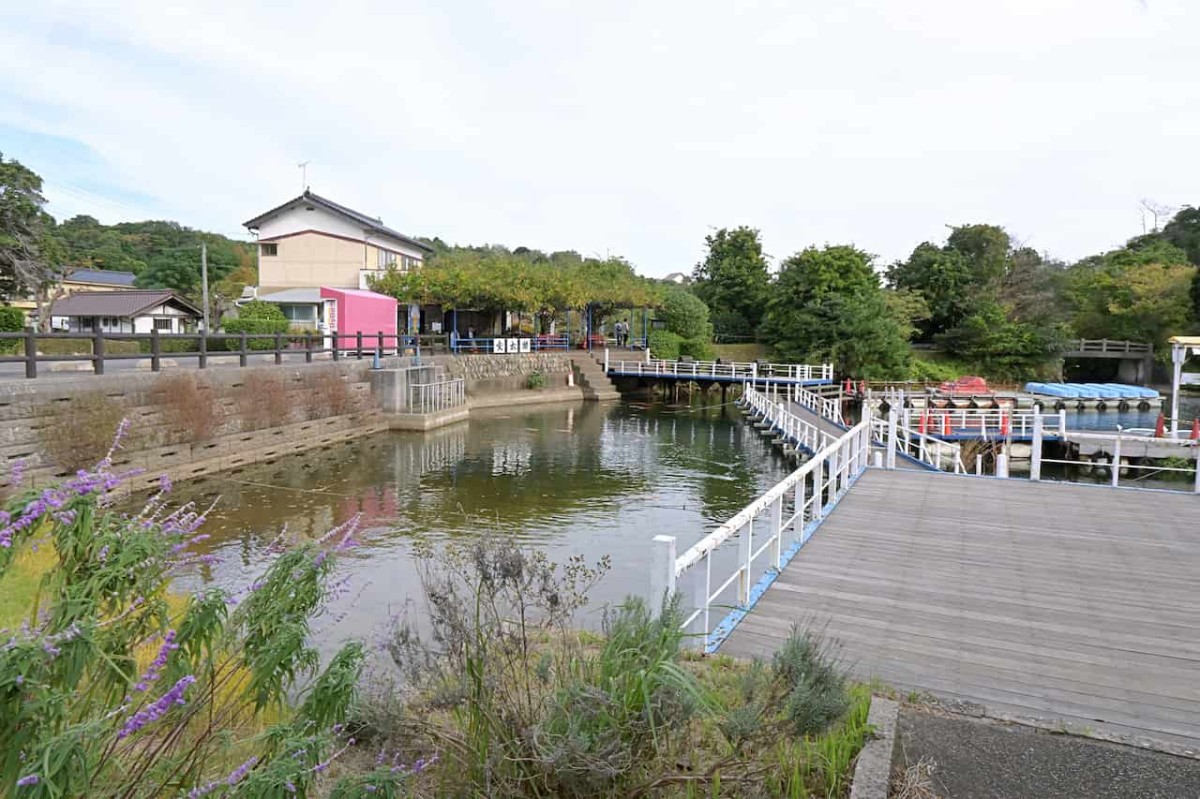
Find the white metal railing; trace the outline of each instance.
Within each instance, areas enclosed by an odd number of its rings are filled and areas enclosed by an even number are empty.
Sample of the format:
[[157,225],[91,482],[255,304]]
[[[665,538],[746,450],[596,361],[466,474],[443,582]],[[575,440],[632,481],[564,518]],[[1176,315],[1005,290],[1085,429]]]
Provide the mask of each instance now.
[[1060,436],[1067,430],[1066,411],[1062,410],[1053,415],[1041,414],[1035,411],[1019,411],[1007,409],[933,408],[919,409],[905,408],[901,410],[900,425],[915,430],[922,434],[945,437],[953,435],[976,437],[986,440],[1012,437],[1029,438],[1033,435],[1034,418],[1040,415],[1043,420],[1045,434]]
[[[1038,414],[1032,439],[1031,451],[1030,480],[1041,481],[1042,464],[1078,465],[1091,468],[1108,466],[1110,470],[1110,486],[1116,488],[1121,487],[1121,472],[1126,471],[1143,471],[1147,477],[1162,472],[1194,474],[1192,492],[1200,496],[1200,441],[1178,437],[1156,438],[1152,436],[1153,431],[1140,431],[1135,435],[1119,426],[1113,433],[1099,431],[1077,432],[1067,438],[1078,443],[1085,441],[1111,443],[1111,460],[1106,464],[1093,461],[1045,458],[1043,454],[1043,418]],[[1168,447],[1175,457],[1195,459],[1195,467],[1175,467],[1152,464],[1135,464],[1122,461],[1122,447],[1130,448],[1139,445]],[[1134,477],[1131,482],[1142,478]]]
[[772,393],[761,392],[749,385],[743,387],[742,398],[749,409],[765,419],[770,415],[771,421],[783,436],[811,454],[824,449],[835,441],[837,437],[829,434],[813,424],[791,412],[784,406],[778,406],[778,400],[773,398]]
[[[713,651],[721,639],[712,628],[712,609],[725,607],[744,613],[767,585],[755,575],[767,578],[777,574],[811,535],[816,526],[868,466],[870,443],[869,421],[863,421],[829,444],[780,482],[681,555],[676,556],[676,538],[663,534],[654,538],[652,590],[655,600],[675,593],[679,578],[696,571],[692,596],[695,607],[682,626],[687,630],[698,620],[704,633],[704,651]],[[726,541],[738,540],[737,558],[730,575],[714,575],[714,556]],[[773,402],[766,409],[768,421],[778,422],[787,410]],[[718,603],[724,593],[736,583],[736,596],[732,605]],[[766,563],[758,561],[765,553]]]
[[962,474],[966,473],[960,444],[943,440],[900,424],[894,411],[886,419],[871,418],[872,439],[885,448],[886,469],[894,469],[896,454],[902,454],[938,470]]
[[430,383],[415,383],[409,385],[408,407],[410,413],[418,413],[425,414],[437,412],[465,404],[465,381],[462,377]]
[[833,380],[833,364],[778,364],[751,362],[687,361],[653,359],[649,357],[645,360],[612,360],[606,348],[605,353],[605,369],[609,374],[643,376],[707,378],[736,382],[760,380],[764,381],[801,383],[822,381],[828,382]]
[[812,411],[823,418],[844,427],[844,420],[839,399],[824,396],[811,391],[799,385],[791,385],[786,387],[786,394],[789,401],[794,402]]

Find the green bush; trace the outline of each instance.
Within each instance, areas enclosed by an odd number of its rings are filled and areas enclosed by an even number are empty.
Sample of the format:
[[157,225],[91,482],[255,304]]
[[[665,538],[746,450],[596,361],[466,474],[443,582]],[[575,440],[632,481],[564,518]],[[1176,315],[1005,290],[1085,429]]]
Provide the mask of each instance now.
[[694,338],[692,339],[686,339],[680,342],[680,355],[691,357],[699,361],[713,361],[715,356],[713,346],[709,341],[701,338]]
[[667,329],[685,338],[711,340],[713,332],[713,327],[709,320],[709,310],[705,303],[687,291],[681,290],[672,290],[667,293],[657,314],[658,318],[666,322]]
[[[198,337],[173,338],[163,336],[160,340],[160,352],[164,354],[173,353],[190,353],[199,351],[200,342]],[[141,353],[150,353],[152,349],[150,340],[143,339],[137,342]]]
[[526,388],[532,390],[545,388],[546,384],[546,379],[544,374],[539,371],[534,371],[527,376],[526,383]]
[[[39,339],[37,345],[38,351],[44,355],[52,356],[71,355],[91,355],[93,351],[93,340],[89,338],[53,338],[51,339]],[[140,351],[138,341],[112,340],[105,338],[104,345],[106,354],[136,354]]]
[[[251,318],[241,318],[226,320],[223,325],[224,333],[237,336],[244,331],[248,336],[268,334],[287,334],[289,327],[289,323],[281,314],[279,319]],[[258,339],[250,338],[247,342],[247,348],[253,350],[273,350],[275,346],[274,338],[262,338]],[[232,351],[240,350],[240,339],[234,338],[225,341],[225,349]]]
[[675,360],[679,357],[683,340],[681,336],[673,332],[664,330],[652,330],[649,335],[649,346],[653,356],[665,360]]
[[[20,332],[24,329],[25,317],[23,310],[10,306],[0,306],[0,332],[7,333],[15,333]],[[21,342],[16,340],[2,340],[0,344],[0,354],[10,354],[18,351],[21,346]]]
[[259,300],[253,300],[239,307],[238,314],[238,319],[263,319],[277,321],[282,320],[286,322],[286,318],[278,305]]

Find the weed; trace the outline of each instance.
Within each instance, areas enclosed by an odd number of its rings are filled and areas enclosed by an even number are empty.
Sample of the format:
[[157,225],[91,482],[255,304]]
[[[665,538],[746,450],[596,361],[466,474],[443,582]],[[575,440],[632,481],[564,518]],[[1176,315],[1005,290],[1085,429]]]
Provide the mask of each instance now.
[[893,778],[891,795],[896,799],[939,799],[934,789],[933,776],[936,770],[936,766],[933,760],[927,757],[922,757],[918,762],[907,767],[902,770],[898,769]]
[[776,676],[785,685],[784,712],[794,732],[801,735],[819,732],[846,711],[848,704],[845,677],[832,657],[828,646],[819,635],[793,627],[792,633],[775,655],[773,661],[773,670]]
[[208,383],[191,372],[183,371],[178,373],[160,376],[152,391],[153,402],[160,408],[164,423],[164,433],[167,443],[202,443],[211,440],[223,423],[223,414],[218,404],[216,393]]
[[255,369],[246,373],[240,386],[235,393],[235,406],[243,430],[255,430],[287,424],[291,419],[292,407],[287,394],[287,383],[279,370],[265,369]]
[[42,449],[63,472],[73,472],[96,465],[109,450],[115,432],[123,417],[123,410],[118,402],[98,390],[78,395],[68,401],[55,403],[46,415],[44,423],[38,433]]
[[304,371],[302,402],[301,406],[306,419],[313,420],[349,414],[358,410],[358,402],[350,385],[339,368],[332,367],[306,367]]
[[546,386],[546,377],[541,371],[534,371],[527,376],[526,383],[526,388],[532,390],[541,389]]

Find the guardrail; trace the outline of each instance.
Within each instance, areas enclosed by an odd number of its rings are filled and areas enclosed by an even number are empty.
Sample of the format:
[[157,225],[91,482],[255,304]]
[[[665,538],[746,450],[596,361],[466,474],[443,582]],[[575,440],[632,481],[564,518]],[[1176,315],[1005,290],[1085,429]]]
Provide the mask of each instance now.
[[[1200,496],[1200,441],[1185,439],[1179,436],[1160,438],[1153,437],[1153,431],[1138,431],[1141,435],[1130,435],[1130,431],[1118,426],[1114,435],[1098,432],[1076,433],[1077,439],[1111,439],[1113,447],[1109,464],[1102,464],[1092,461],[1045,458],[1043,452],[1042,418],[1038,416],[1032,441],[1030,477],[1031,481],[1041,481],[1042,465],[1047,463],[1082,466],[1092,468],[1107,466],[1110,470],[1110,486],[1116,488],[1120,487],[1121,471],[1143,471],[1151,474],[1164,472],[1194,474],[1192,492]],[[1195,458],[1195,467],[1185,467],[1144,464],[1122,463],[1122,444],[1130,446],[1138,444],[1157,444],[1174,445],[1178,453],[1175,457]]]
[[942,436],[957,435],[976,437],[986,440],[1012,437],[1029,438],[1033,435],[1034,418],[1040,415],[1043,420],[1044,432],[1060,436],[1067,430],[1066,413],[1064,409],[1053,415],[1003,409],[960,409],[940,408],[916,409],[904,408],[900,417],[900,424],[904,427],[911,428],[924,435]]
[[759,362],[692,361],[655,359],[637,360],[612,360],[607,349],[605,355],[605,368],[608,373],[621,375],[721,380],[729,382],[744,382],[767,381],[803,383],[808,382],[827,382],[833,379],[833,365],[778,364]]
[[[94,374],[104,375],[106,365],[115,361],[149,361],[151,371],[161,371],[163,359],[195,358],[199,369],[208,368],[210,359],[236,355],[240,367],[247,366],[251,355],[273,355],[275,364],[282,364],[285,355],[303,355],[306,363],[312,362],[314,356],[328,354],[332,359],[373,357],[377,352],[382,355],[398,354],[410,351],[420,356],[422,346],[426,351],[439,349],[445,342],[445,337],[389,334],[381,332],[332,333],[322,334],[314,332],[266,334],[161,334],[156,331],[148,334],[94,332],[86,333],[38,333],[30,329],[20,333],[0,333],[0,363],[20,363],[24,365],[26,379],[38,378],[40,364],[72,362],[90,363]],[[86,341],[92,352],[56,355],[42,354],[38,346],[52,341]],[[114,342],[136,342],[140,352],[112,352],[108,346]]]
[[537,336],[523,336],[463,337],[451,337],[449,346],[453,352],[471,354],[515,354],[554,350],[564,351],[571,349],[570,338],[565,335],[541,335]]
[[941,439],[900,424],[893,410],[886,419],[872,417],[871,422],[872,439],[885,447],[886,468],[894,470],[896,454],[901,454],[940,471],[949,471],[963,475],[966,471],[962,458],[962,448],[960,444]]
[[839,399],[822,396],[806,389],[799,385],[786,386],[788,399],[812,411],[823,418],[844,427],[844,420]]
[[1153,352],[1153,347],[1150,343],[1125,340],[1118,340],[1100,339],[1096,340],[1081,339],[1070,342],[1067,352],[1094,353],[1110,353],[1149,354]]
[[430,383],[410,384],[409,389],[408,406],[409,412],[425,414],[437,412],[460,406],[465,404],[465,380],[461,377]]
[[835,441],[836,437],[822,430],[817,426],[781,407],[773,407],[778,404],[770,395],[759,391],[747,384],[743,390],[742,399],[751,410],[764,418],[770,413],[774,424],[781,433],[809,453],[814,453],[824,449]]
[[[739,618],[753,605],[795,553],[811,536],[817,525],[867,467],[870,444],[869,422],[863,421],[819,451],[802,466],[681,555],[676,556],[676,537],[664,535],[654,537],[652,594],[655,601],[675,593],[680,580],[693,572],[692,611],[682,623],[685,631],[698,621],[704,637],[704,651],[712,652]],[[714,576],[714,558],[726,542],[738,540],[737,554],[730,576]],[[788,411],[775,402],[766,407],[768,421],[779,422]],[[711,617],[714,608],[732,611],[714,630]],[[727,590],[737,584],[732,604],[718,602]]]

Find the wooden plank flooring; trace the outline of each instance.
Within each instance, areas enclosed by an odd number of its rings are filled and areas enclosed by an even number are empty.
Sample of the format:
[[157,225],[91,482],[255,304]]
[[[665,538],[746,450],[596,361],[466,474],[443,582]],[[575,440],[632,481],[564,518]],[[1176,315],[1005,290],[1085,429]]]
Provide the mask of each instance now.
[[794,622],[825,628],[855,676],[981,704],[990,712],[1055,723],[1059,720],[1123,736],[1148,738],[1200,749],[1200,496],[961,477],[915,471],[870,470],[859,481],[719,650],[737,656],[770,656]]

